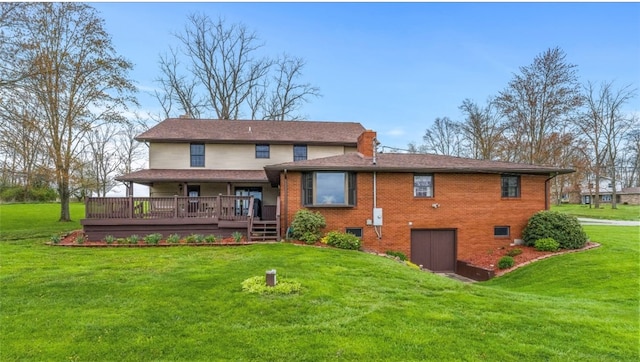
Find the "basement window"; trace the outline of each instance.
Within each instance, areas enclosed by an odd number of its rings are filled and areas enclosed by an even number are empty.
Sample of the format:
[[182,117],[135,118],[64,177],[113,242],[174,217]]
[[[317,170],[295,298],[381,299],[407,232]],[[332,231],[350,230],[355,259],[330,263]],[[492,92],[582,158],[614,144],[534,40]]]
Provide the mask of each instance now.
[[510,226],[495,226],[494,229],[494,237],[499,238],[508,238],[510,235]]
[[345,232],[353,235],[359,238],[362,238],[362,228],[348,227],[345,230]]

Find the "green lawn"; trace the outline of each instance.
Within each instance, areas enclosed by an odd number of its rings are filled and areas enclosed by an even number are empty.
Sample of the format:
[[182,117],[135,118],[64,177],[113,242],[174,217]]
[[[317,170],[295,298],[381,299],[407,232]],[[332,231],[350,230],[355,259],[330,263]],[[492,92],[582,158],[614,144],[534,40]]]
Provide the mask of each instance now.
[[[207,361],[218,360],[316,361],[321,360],[466,360],[635,361],[640,357],[638,348],[639,322],[639,228],[591,226],[585,228],[592,239],[602,243],[601,248],[550,258],[484,283],[465,284],[405,266],[392,260],[359,252],[281,244],[227,247],[120,248],[71,248],[46,246],[44,237],[0,242],[0,355],[2,360],[127,360]],[[304,288],[299,295],[263,296],[241,292],[241,281],[277,268],[278,276],[298,280]]]
[[60,213],[60,203],[55,203],[35,204],[31,203],[29,204],[0,204],[0,241],[7,240],[15,240],[29,238],[48,238],[57,233],[67,231],[81,229],[79,220],[84,217],[84,203],[70,203],[70,212],[73,222],[58,222]]
[[605,219],[616,220],[640,221],[640,206],[636,205],[627,205],[621,204],[617,205],[617,209],[612,209],[610,204],[601,204],[600,209],[589,208],[589,205],[567,204],[563,204],[559,205],[552,205],[552,210],[573,215],[577,217],[581,217]]

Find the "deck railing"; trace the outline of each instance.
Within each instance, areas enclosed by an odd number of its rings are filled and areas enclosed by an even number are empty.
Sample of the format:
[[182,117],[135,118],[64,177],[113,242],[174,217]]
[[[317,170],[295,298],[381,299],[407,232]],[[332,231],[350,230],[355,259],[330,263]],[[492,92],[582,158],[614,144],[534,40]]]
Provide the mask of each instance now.
[[164,197],[91,197],[86,199],[85,219],[167,219],[192,217],[201,218],[210,218],[214,221],[222,220],[233,221],[247,221],[252,214],[252,196],[232,196],[221,195],[214,196],[186,197],[182,196]]

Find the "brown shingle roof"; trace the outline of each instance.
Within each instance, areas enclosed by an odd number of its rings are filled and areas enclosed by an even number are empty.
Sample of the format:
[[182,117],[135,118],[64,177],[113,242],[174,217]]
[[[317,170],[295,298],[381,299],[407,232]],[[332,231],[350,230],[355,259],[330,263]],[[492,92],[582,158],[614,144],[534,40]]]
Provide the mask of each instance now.
[[137,141],[190,142],[244,143],[268,142],[272,144],[283,143],[334,144],[356,146],[358,136],[366,129],[359,123],[347,122],[286,121],[221,120],[186,119],[181,118],[177,119],[167,119],[136,137]]
[[120,181],[129,181],[141,184],[150,184],[154,182],[232,182],[236,181],[263,182],[268,181],[264,170],[219,170],[197,169],[146,169],[137,171],[115,178]]
[[291,162],[266,166],[265,170],[270,181],[275,185],[278,181],[280,172],[285,169],[292,171],[323,171],[332,170],[394,172],[463,173],[511,173],[548,175],[556,172],[560,174],[575,172],[571,169],[564,169],[555,167],[485,160],[481,160],[430,154],[412,154],[392,153],[376,154],[376,164],[372,164],[374,159],[365,157],[358,153],[349,153],[342,155],[310,160]]

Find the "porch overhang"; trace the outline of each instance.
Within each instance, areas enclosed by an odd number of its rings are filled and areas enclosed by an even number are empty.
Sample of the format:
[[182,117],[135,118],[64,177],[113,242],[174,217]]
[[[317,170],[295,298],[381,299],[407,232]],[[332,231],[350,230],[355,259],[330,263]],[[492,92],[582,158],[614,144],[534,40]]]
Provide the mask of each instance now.
[[220,170],[198,169],[144,169],[120,176],[116,177],[117,181],[130,182],[150,186],[154,183],[165,182],[185,182],[189,183],[210,182],[252,182],[265,183],[269,181],[264,170]]

